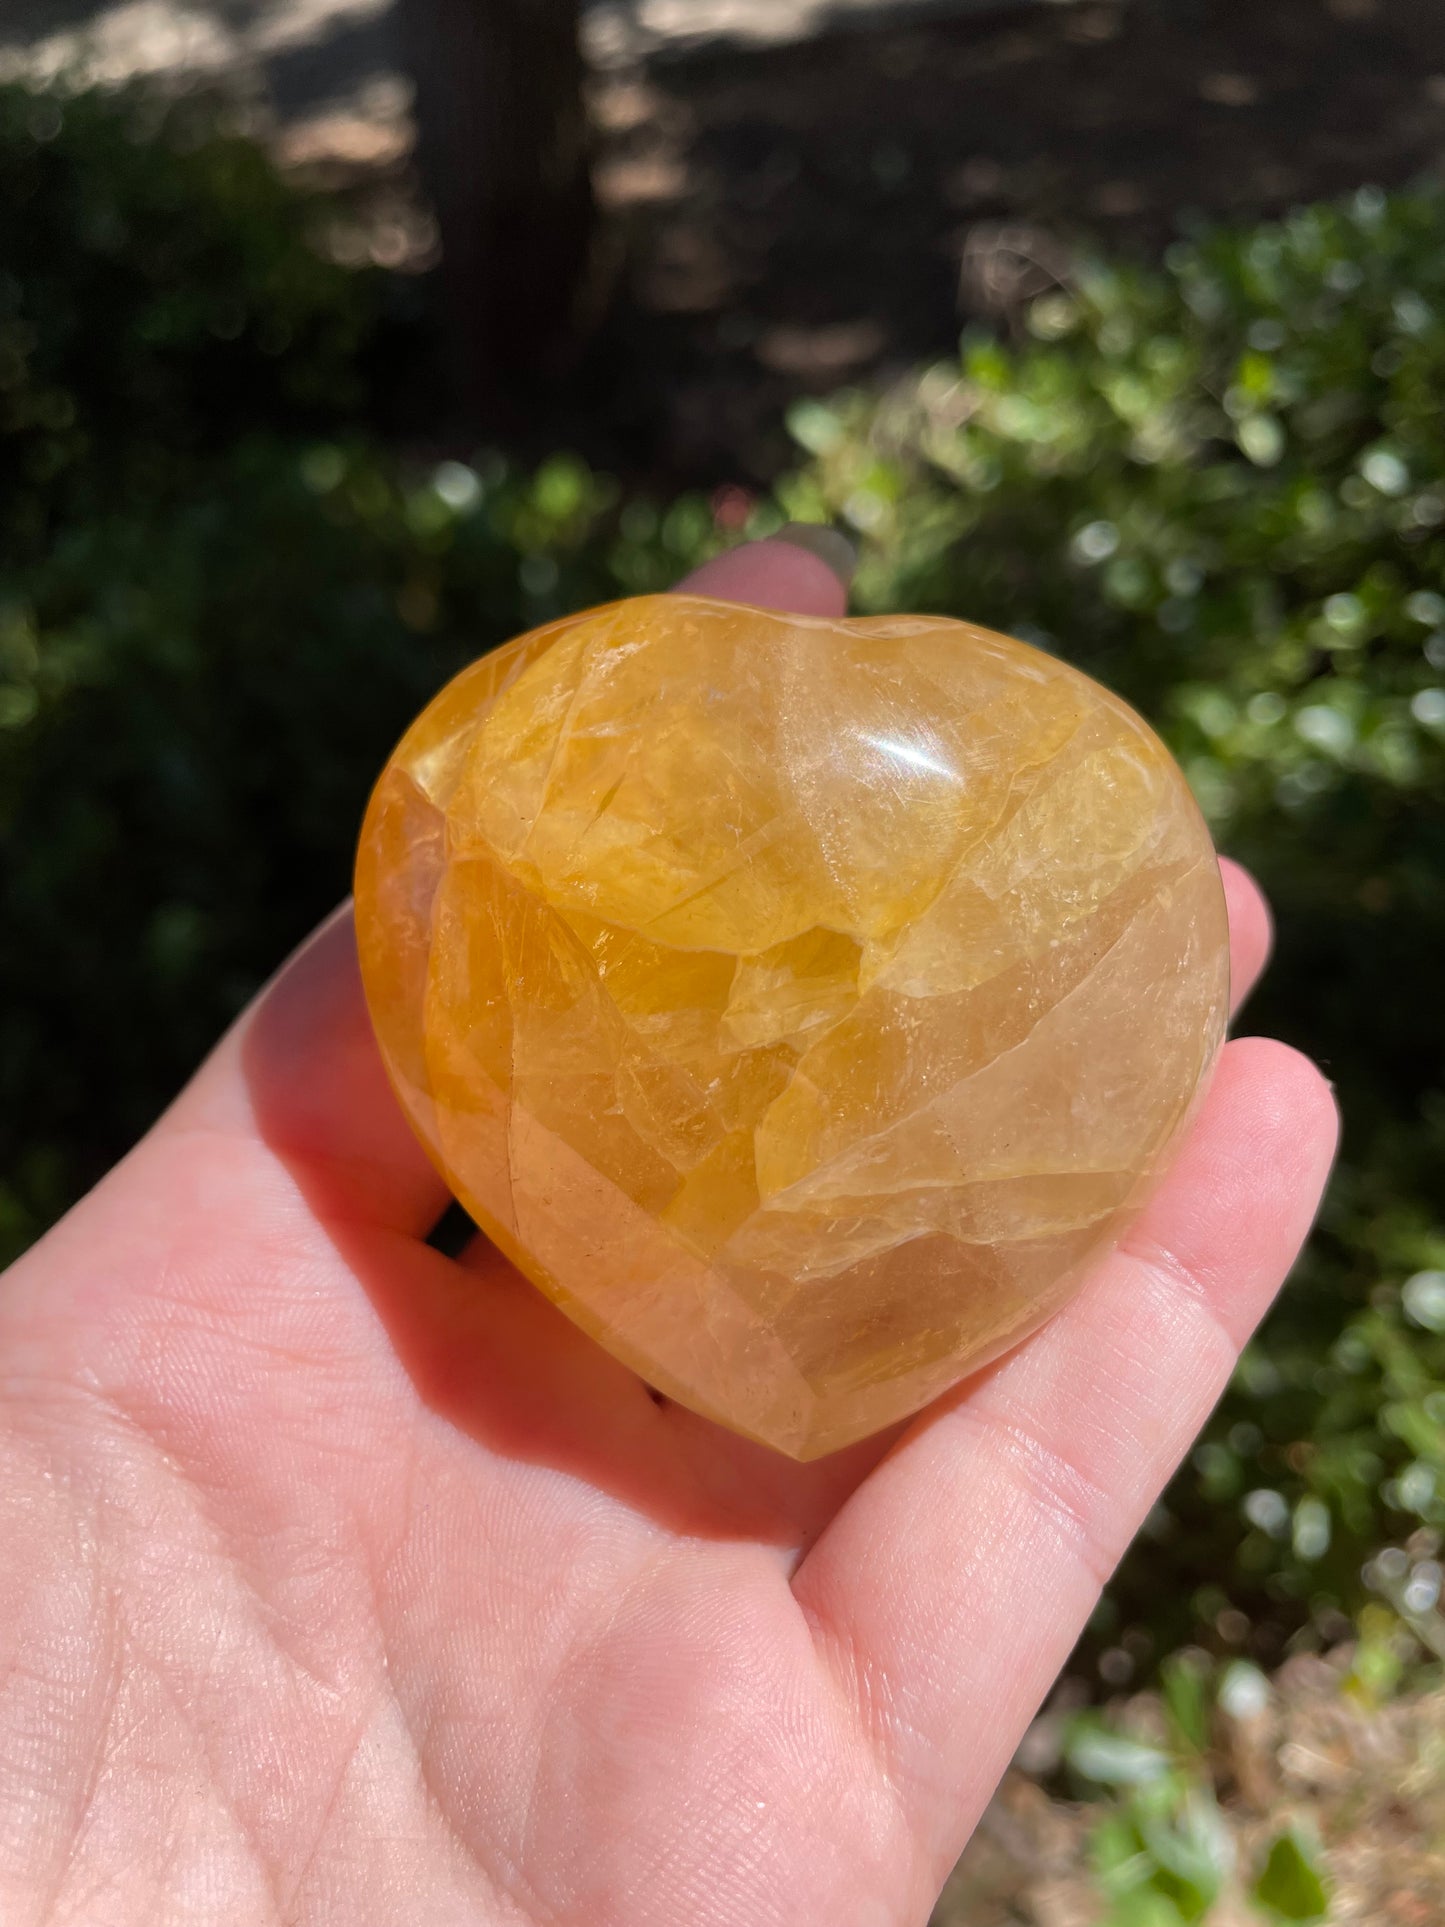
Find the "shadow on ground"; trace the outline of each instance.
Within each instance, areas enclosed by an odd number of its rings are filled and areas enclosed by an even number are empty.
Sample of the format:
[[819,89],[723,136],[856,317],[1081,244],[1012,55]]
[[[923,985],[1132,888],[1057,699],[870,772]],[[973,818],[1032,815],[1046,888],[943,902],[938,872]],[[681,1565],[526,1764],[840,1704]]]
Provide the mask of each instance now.
[[[578,378],[529,404],[520,454],[571,444],[602,465],[661,486],[765,481],[792,457],[782,420],[789,400],[947,353],[970,317],[1003,321],[1090,241],[1148,258],[1190,217],[1248,219],[1371,182],[1393,187],[1445,162],[1445,7],[1435,0],[1082,0],[1050,5],[962,0],[687,0],[592,0],[585,13],[607,254],[618,263],[610,322]],[[267,105],[282,157],[345,191],[358,220],[348,256],[424,271],[435,239],[409,174],[407,98],[389,0],[150,0],[117,9],[92,0],[12,0],[0,30],[0,52],[83,27],[111,34],[105,70],[221,83]],[[445,446],[453,417],[429,368],[425,337],[409,327],[388,423]]]
[[1002,311],[1064,264],[1081,235],[1135,255],[1157,255],[1184,218],[1252,218],[1370,182],[1395,186],[1445,161],[1445,13],[1435,0],[1276,0],[1269,6],[1203,0],[1137,0],[1136,4],[1013,9],[982,18],[921,19],[827,33],[800,45],[761,49],[719,45],[651,57],[641,70],[598,77],[602,197],[629,237],[629,293],[616,322],[611,394],[595,426],[623,438],[612,458],[658,462],[671,479],[766,478],[788,457],[780,420],[787,399],[948,351],[968,317]]

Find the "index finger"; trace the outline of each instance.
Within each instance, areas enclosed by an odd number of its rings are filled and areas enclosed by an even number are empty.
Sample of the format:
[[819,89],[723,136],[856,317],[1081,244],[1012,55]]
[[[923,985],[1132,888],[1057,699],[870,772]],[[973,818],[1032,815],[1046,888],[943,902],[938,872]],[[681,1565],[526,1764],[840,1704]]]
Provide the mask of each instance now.
[[1131,1234],[1047,1327],[928,1411],[848,1501],[800,1567],[793,1583],[825,1661],[854,1700],[885,1777],[905,1797],[942,1880],[1094,1606],[1100,1589],[1225,1385],[1241,1347],[1285,1276],[1312,1221],[1333,1154],[1337,1121],[1327,1085],[1311,1064],[1283,1045],[1252,1037],[1227,1045],[1208,1098],[1174,1170]]

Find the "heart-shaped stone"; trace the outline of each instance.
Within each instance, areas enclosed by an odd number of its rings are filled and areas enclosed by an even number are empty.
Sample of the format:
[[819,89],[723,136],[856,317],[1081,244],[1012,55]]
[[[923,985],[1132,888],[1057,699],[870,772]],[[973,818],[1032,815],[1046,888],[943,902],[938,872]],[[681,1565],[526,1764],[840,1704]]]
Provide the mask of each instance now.
[[486,656],[447,685],[407,733],[380,778],[362,832],[355,890],[368,1004],[387,1066],[412,1123],[462,1203],[506,1254],[576,1322],[663,1393],[799,1459],[828,1453],[915,1410],[1044,1321],[1117,1238],[1161,1172],[1221,1042],[1228,994],[1224,893],[1207,830],[1171,755],[1124,702],[1041,650],[953,620],[913,617],[825,621],[678,595],[637,598],[554,623]]

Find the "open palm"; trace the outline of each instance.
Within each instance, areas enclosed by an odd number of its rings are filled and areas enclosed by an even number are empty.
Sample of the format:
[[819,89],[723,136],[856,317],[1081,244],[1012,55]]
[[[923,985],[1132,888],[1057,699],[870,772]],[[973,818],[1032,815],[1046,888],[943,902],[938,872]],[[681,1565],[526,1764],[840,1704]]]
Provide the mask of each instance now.
[[[614,1927],[898,1927],[926,1920],[931,1901],[1126,1543],[1207,1412],[1308,1227],[1334,1144],[1334,1107],[1316,1071],[1283,1046],[1255,1039],[1229,1045],[1183,1157],[1131,1236],[1046,1330],[895,1435],[798,1467],[657,1399],[575,1330],[481,1241],[454,1262],[423,1242],[446,1197],[390,1098],[362,1008],[349,917],[341,914],[286,967],[138,1150],[0,1283],[0,1912],[7,1927],[286,1923]],[[828,613],[842,593],[815,557],[775,542],[735,552],[697,579],[706,592]],[[1237,991],[1249,987],[1267,948],[1267,915],[1248,880],[1229,871]]]

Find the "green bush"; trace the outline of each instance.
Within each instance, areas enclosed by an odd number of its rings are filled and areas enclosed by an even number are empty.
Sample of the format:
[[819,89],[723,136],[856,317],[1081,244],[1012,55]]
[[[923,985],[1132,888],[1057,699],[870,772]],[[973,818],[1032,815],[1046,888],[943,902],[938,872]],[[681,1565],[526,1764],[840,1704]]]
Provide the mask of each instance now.
[[206,103],[0,89],[0,917],[0,1258],[18,1251],[143,1129],[227,1019],[348,883],[351,844],[370,780],[411,712],[461,663],[525,625],[578,603],[663,584],[695,554],[709,518],[686,503],[662,519],[640,504],[607,521],[616,490],[564,456],[523,478],[498,459],[414,476],[363,439],[357,426],[379,340],[375,283],[327,263],[311,244],[327,208],[283,184],[256,145],[228,134]]
[[[183,498],[108,510],[62,526],[45,561],[0,573],[0,904],[7,932],[0,969],[0,1235],[14,1250],[87,1183],[143,1128],[209,1042],[284,953],[348,886],[350,850],[369,783],[408,715],[473,654],[563,605],[618,593],[617,577],[570,554],[608,496],[585,471],[559,463],[525,483],[501,474],[484,489],[470,470],[403,484],[367,452],[253,441],[192,475]],[[444,492],[460,475],[474,495],[459,512]]]
[[[1216,1645],[1318,1636],[1373,1589],[1430,1638],[1445,1504],[1445,1093],[1445,1002],[1445,426],[1445,200],[1435,190],[1301,211],[1282,225],[1180,245],[1157,275],[1092,267],[1034,306],[1016,346],[982,339],[891,393],[799,406],[793,423],[807,460],[758,514],[839,515],[866,535],[862,604],[950,610],[1043,640],[1114,684],[1162,724],[1227,846],[1255,865],[1280,911],[1279,962],[1249,1018],[1319,1054],[1338,1085],[1348,1122],[1344,1164],[1316,1243],[1210,1430],[1121,1574],[1091,1636],[1110,1681],[1190,1635]],[[318,207],[281,185],[253,147],[215,132],[196,108],[0,90],[0,977],[0,1238],[17,1250],[137,1133],[285,948],[343,891],[364,793],[390,742],[431,689],[469,655],[563,608],[664,584],[717,540],[706,507],[687,499],[660,513],[561,455],[530,476],[494,456],[419,473],[366,433],[366,370],[375,358],[377,290],[313,254]]]
[[206,102],[43,92],[0,87],[0,538],[7,563],[42,550],[59,518],[88,515],[106,502],[177,487],[194,455],[217,450],[259,420],[285,419],[299,426],[344,421],[365,397],[359,352],[374,321],[373,282],[328,263],[310,242],[324,207],[284,186],[256,144],[225,132]]

